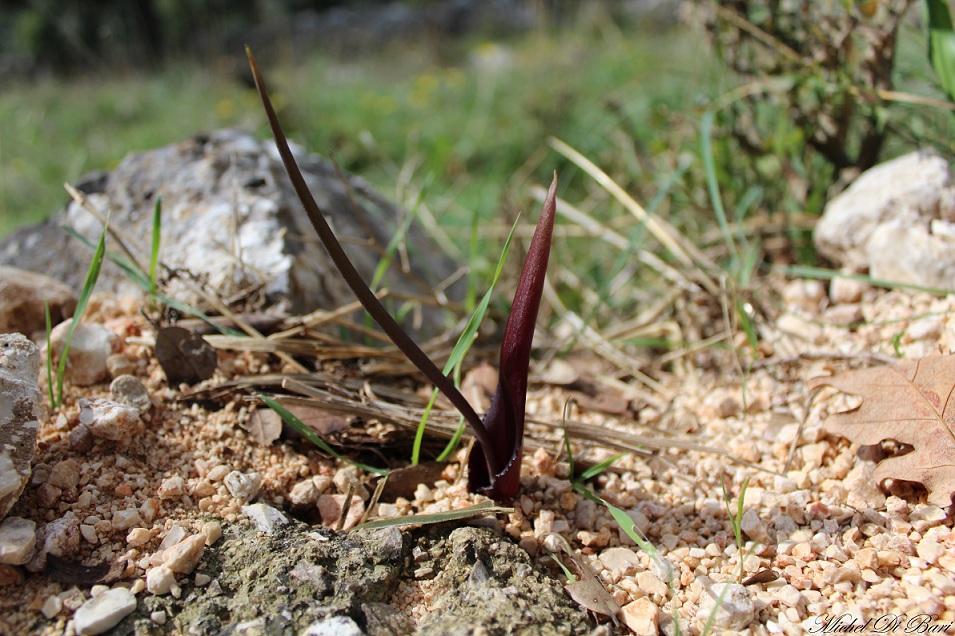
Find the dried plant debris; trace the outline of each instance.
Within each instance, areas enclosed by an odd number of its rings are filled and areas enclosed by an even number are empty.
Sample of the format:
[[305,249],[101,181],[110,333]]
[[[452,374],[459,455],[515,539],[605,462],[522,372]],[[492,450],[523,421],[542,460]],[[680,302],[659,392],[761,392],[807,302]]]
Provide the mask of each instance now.
[[180,327],[171,326],[160,329],[156,337],[155,354],[171,386],[182,384],[192,385],[211,377],[217,368],[217,356],[215,351],[200,335]]
[[807,385],[812,390],[827,386],[861,397],[861,404],[850,411],[832,414],[824,423],[825,430],[863,445],[874,445],[889,439],[913,447],[910,452],[883,459],[875,469],[874,478],[880,482],[889,478],[923,483],[929,493],[928,502],[943,507],[950,505],[955,489],[955,394],[955,356],[948,355],[901,362],[893,366],[845,372],[831,377],[814,378]]

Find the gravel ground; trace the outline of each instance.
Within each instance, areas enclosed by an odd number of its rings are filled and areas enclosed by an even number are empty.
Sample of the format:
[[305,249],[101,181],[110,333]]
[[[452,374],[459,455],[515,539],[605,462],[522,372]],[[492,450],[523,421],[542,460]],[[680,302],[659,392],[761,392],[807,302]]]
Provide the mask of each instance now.
[[[926,504],[924,488],[908,482],[873,483],[872,472],[880,449],[861,448],[821,430],[826,416],[851,404],[847,397],[825,393],[812,403],[803,383],[812,377],[955,349],[955,300],[916,292],[876,290],[844,280],[827,287],[811,280],[786,284],[780,315],[761,327],[759,356],[747,371],[723,348],[693,353],[677,372],[657,378],[674,397],[661,406],[641,406],[632,417],[578,405],[569,413],[574,420],[609,430],[675,440],[669,449],[627,454],[586,486],[627,513],[657,551],[647,555],[615,524],[608,510],[573,491],[560,441],[549,428],[530,427],[544,447],[525,455],[521,497],[512,503],[515,512],[497,517],[501,530],[561,578],[550,553],[560,552],[563,536],[621,609],[617,627],[603,618],[608,632],[699,634],[709,620],[711,633],[774,634],[836,633],[955,633],[955,541],[950,510]],[[254,500],[299,512],[308,507],[332,526],[355,472],[287,440],[259,446],[248,431],[249,408],[237,397],[217,410],[175,400],[180,393],[167,387],[150,346],[151,330],[132,301],[98,297],[87,318],[115,334],[111,372],[136,376],[151,399],[136,430],[117,441],[77,433],[86,419],[80,399],[110,398],[108,381],[84,388],[69,386],[65,407],[42,416],[32,481],[10,515],[34,521],[41,530],[38,556],[25,566],[0,565],[0,632],[23,634],[96,633],[84,615],[94,596],[111,612],[134,596],[182,593],[183,587],[215,585],[203,572],[202,552],[217,541],[223,527],[245,516],[242,507]],[[467,493],[456,463],[450,463],[439,480],[372,512],[385,516],[461,508],[481,500]],[[393,603],[407,625],[423,626],[429,614],[429,580],[401,581]],[[569,389],[533,383],[527,407],[532,418],[559,422]],[[237,375],[281,371],[279,364],[262,354],[221,354],[215,382]],[[85,564],[113,564],[110,575],[62,572],[62,562],[40,563],[45,552]],[[740,550],[723,495],[724,481],[732,511],[747,480],[742,509]],[[589,443],[581,456],[598,462],[614,452]],[[590,358],[572,362],[578,370],[600,367]],[[720,451],[710,452],[677,447],[681,441]],[[152,618],[159,629],[167,618],[159,613]]]

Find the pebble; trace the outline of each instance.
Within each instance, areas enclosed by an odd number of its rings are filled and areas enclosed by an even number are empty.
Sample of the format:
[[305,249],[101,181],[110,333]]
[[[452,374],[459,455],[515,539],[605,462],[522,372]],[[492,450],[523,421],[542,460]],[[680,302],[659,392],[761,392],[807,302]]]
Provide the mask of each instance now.
[[9,517],[0,524],[0,564],[23,565],[30,561],[33,556],[36,543],[36,524],[31,520],[15,517]]
[[[107,358],[111,354],[115,335],[102,325],[80,323],[73,332],[69,347],[66,377],[74,384],[80,386],[92,386],[108,376]],[[68,319],[52,329],[50,336],[50,342],[57,356],[62,355],[72,320]]]
[[634,551],[626,547],[614,547],[602,551],[599,556],[600,562],[606,570],[616,570],[626,575],[634,571],[641,566],[641,559]]
[[40,611],[48,620],[52,620],[63,608],[63,603],[61,598],[57,595],[52,595],[47,597]]
[[146,588],[151,594],[158,595],[164,595],[169,593],[176,584],[175,575],[167,565],[164,564],[151,568],[146,573]]
[[138,509],[132,507],[131,509],[117,510],[113,512],[111,523],[112,527],[117,530],[127,530],[135,526],[141,525],[143,522]]
[[644,597],[625,605],[622,609],[622,618],[624,623],[632,632],[638,636],[655,636],[659,633],[658,629],[659,617],[659,607],[649,599]]
[[300,636],[363,636],[363,632],[355,622],[350,618],[346,616],[334,616],[311,624]]
[[135,611],[137,604],[135,596],[126,588],[120,587],[108,590],[83,604],[74,614],[73,618],[75,631],[82,636],[101,634],[113,628],[125,617]]
[[201,534],[196,534],[185,539],[174,546],[168,548],[163,552],[162,557],[163,563],[169,567],[173,572],[181,574],[189,574],[196,566],[201,558],[206,546],[206,537]]
[[185,491],[185,483],[183,479],[180,475],[174,475],[167,478],[162,482],[157,491],[158,498],[165,500],[177,499],[183,495]]
[[116,403],[136,409],[141,415],[145,415],[150,409],[152,405],[150,396],[147,389],[141,381],[135,376],[127,374],[123,374],[115,378],[110,385],[110,395],[112,400]]
[[794,608],[798,611],[803,610],[806,604],[806,599],[798,589],[791,585],[784,585],[773,592],[773,596],[786,606]]
[[257,472],[243,473],[239,471],[232,471],[225,476],[224,483],[226,487],[232,496],[244,502],[252,500],[258,494],[262,481],[261,475]]
[[79,519],[73,511],[67,511],[64,516],[45,525],[37,533],[37,549],[32,559],[25,567],[32,572],[40,572],[45,568],[48,553],[68,560],[78,553],[80,544]]
[[76,460],[72,459],[66,459],[55,464],[50,473],[47,483],[62,489],[74,488],[78,486],[80,475],[80,469]]
[[923,559],[927,562],[933,564],[937,563],[939,559],[945,552],[945,548],[937,542],[932,540],[923,538],[916,547],[916,551],[919,557]]
[[132,528],[126,537],[127,545],[131,547],[138,547],[146,544],[151,539],[151,534],[147,529],[140,527]]
[[205,537],[206,545],[211,546],[222,537],[222,530],[221,523],[214,521],[210,521],[203,524],[203,525],[200,529],[200,533]]
[[289,501],[293,506],[302,507],[310,507],[315,505],[321,493],[311,478],[297,483],[292,488],[288,496]]
[[774,539],[770,536],[768,524],[760,518],[757,509],[753,508],[749,508],[744,513],[740,522],[740,529],[751,539],[765,545],[774,543]]
[[659,597],[666,597],[668,589],[667,584],[663,581],[654,573],[648,570],[636,574],[636,581],[639,587],[651,595]]
[[109,376],[115,379],[123,375],[129,375],[135,373],[136,369],[136,364],[125,355],[121,353],[114,353],[107,356],[106,364]]
[[862,281],[841,277],[835,277],[830,281],[829,298],[833,304],[842,304],[859,303],[862,299],[864,292],[870,287]]
[[252,520],[258,531],[268,535],[274,534],[278,528],[289,523],[287,517],[281,512],[273,507],[263,503],[242,506],[240,511]]
[[88,427],[93,436],[98,438],[118,442],[127,443],[143,431],[143,422],[137,409],[104,399],[95,399],[91,401],[80,400],[81,406],[80,421]]
[[747,588],[741,585],[733,583],[711,583],[707,580],[697,613],[696,618],[700,626],[704,625],[714,616],[712,625],[719,630],[743,630],[752,622],[755,612],[754,601]]
[[[331,528],[336,528],[344,506],[346,495],[321,495],[318,500],[317,507],[321,516],[325,526]],[[341,529],[347,531],[357,525],[364,513],[365,508],[364,503],[361,498],[353,495],[351,504]]]

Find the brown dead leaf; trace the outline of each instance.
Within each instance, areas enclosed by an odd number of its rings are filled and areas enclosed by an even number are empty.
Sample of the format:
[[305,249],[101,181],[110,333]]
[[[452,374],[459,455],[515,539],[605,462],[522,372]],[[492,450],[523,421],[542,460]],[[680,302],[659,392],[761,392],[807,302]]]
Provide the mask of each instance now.
[[886,440],[893,440],[914,447],[909,453],[883,459],[875,469],[874,478],[879,482],[889,478],[920,482],[927,488],[929,503],[943,507],[950,505],[955,488],[955,356],[939,356],[903,362],[891,367],[880,367],[842,373],[831,377],[814,378],[806,384],[811,391],[826,386],[861,397],[861,405],[849,411],[830,415],[824,423],[825,430],[863,445],[877,444]]

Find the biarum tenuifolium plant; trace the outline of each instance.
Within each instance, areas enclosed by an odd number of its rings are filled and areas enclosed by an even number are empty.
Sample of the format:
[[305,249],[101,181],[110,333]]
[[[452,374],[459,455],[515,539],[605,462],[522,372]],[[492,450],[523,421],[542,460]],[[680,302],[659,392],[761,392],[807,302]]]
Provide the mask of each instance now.
[[522,271],[505,329],[501,351],[498,386],[483,421],[455,385],[451,377],[445,375],[393,318],[369,288],[347,256],[310,192],[289,147],[274,110],[251,50],[246,48],[256,86],[280,155],[294,189],[332,261],[362,305],[397,347],[458,410],[469,424],[477,441],[469,459],[469,486],[472,491],[480,492],[496,499],[507,499],[518,495],[523,444],[527,379],[532,341],[547,267],[556,212],[556,173],[549,190]]

